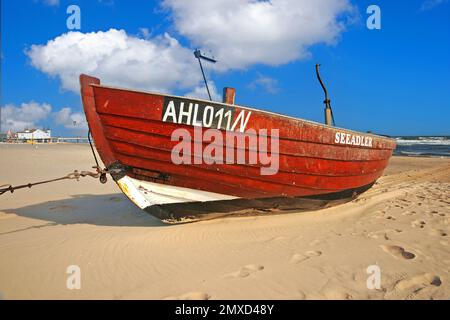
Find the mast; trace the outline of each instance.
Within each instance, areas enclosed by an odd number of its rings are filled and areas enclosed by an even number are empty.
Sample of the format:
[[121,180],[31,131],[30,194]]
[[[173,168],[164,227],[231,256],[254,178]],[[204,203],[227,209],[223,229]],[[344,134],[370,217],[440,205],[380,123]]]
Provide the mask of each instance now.
[[204,72],[201,60],[204,60],[212,63],[216,63],[218,61],[213,58],[214,57],[209,57],[205,55],[198,49],[197,48],[194,52],[194,55],[198,60],[202,74],[203,78],[207,91],[209,98],[212,102],[212,100],[206,77]]

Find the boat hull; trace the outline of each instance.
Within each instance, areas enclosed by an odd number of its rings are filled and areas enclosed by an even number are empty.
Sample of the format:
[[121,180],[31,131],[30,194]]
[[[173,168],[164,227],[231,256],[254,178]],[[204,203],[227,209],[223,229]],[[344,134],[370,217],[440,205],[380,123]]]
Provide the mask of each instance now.
[[[327,206],[332,202],[347,200],[371,186],[382,174],[395,147],[395,141],[387,138],[328,126],[255,109],[188,98],[129,90],[103,86],[97,78],[81,75],[80,80],[83,106],[98,153],[114,179],[125,194],[137,205],[164,220],[171,221],[179,220],[186,216],[192,219],[228,214],[233,211],[248,212],[250,207],[266,213],[270,206],[286,207],[279,202],[288,203],[295,209],[306,206],[307,199],[311,204],[310,208]],[[181,142],[173,137],[177,130],[192,138],[188,144],[190,148],[183,151],[183,163],[174,162],[174,151]],[[265,141],[267,152],[265,160],[277,158],[275,171],[272,164],[261,160],[261,141]],[[224,156],[233,155],[234,162],[207,161],[219,153]],[[212,130],[216,139],[204,140]],[[212,145],[215,153],[205,153]],[[241,138],[249,143],[234,143]],[[256,148],[249,142],[256,138]]]

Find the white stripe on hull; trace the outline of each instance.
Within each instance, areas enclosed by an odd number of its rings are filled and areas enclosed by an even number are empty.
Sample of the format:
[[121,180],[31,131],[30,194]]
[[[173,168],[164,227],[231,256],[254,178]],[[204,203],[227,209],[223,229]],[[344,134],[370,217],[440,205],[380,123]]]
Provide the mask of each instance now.
[[174,203],[193,202],[200,202],[226,200],[237,199],[237,197],[216,193],[180,187],[144,181],[135,179],[128,176],[125,176],[116,181],[122,191],[127,195],[132,202],[142,209],[154,205],[158,205]]

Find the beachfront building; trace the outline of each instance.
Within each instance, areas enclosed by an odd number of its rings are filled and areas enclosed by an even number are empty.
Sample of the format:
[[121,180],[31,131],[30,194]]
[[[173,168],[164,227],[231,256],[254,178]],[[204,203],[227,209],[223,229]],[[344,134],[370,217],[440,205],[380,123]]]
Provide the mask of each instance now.
[[45,130],[37,129],[25,129],[24,131],[15,133],[17,134],[16,139],[20,141],[27,142],[27,141],[42,142],[50,142],[51,140],[51,130],[49,129],[43,129]]

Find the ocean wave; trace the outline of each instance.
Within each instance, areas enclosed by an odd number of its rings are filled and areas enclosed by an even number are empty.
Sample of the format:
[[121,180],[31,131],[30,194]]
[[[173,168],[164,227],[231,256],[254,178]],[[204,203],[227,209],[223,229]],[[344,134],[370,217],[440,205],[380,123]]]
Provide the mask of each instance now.
[[410,156],[418,156],[445,157],[450,157],[450,136],[399,136],[395,138],[397,143],[397,147],[393,154],[399,155]]
[[397,155],[423,157],[441,157],[448,158],[450,157],[450,153],[442,152],[428,152],[410,151],[395,151],[394,154]]
[[450,140],[445,137],[419,137],[414,139],[400,138],[396,138],[396,141],[398,145],[449,145],[450,147]]
[[394,136],[395,139],[414,140],[450,140],[450,136]]

